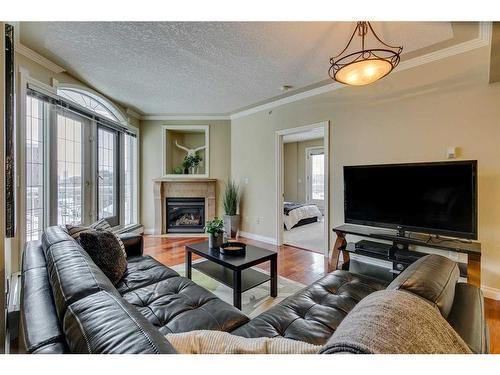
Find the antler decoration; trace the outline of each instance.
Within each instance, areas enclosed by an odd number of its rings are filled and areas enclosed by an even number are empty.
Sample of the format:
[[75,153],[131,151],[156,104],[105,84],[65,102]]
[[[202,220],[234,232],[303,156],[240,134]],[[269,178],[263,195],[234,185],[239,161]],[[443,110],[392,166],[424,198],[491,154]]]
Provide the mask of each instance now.
[[200,151],[206,148],[206,146],[202,146],[194,149],[190,149],[184,146],[178,144],[177,140],[176,139],[175,143],[177,147],[187,152],[188,156],[194,156],[196,152]]

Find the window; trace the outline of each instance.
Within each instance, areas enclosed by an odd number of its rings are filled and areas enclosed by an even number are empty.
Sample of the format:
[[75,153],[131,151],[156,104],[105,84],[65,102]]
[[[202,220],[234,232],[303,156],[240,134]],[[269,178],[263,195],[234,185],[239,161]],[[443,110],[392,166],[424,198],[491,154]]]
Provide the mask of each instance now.
[[28,97],[26,105],[26,126],[25,130],[26,138],[25,148],[26,172],[25,178],[26,182],[26,198],[25,202],[26,212],[26,240],[35,240],[40,239],[45,223],[44,211],[45,205],[45,180],[44,176],[45,172],[44,163],[45,157],[45,146],[43,128],[45,109],[43,102],[33,97]]
[[124,135],[124,209],[124,224],[127,225],[137,223],[137,200],[133,198],[137,196],[137,138],[128,135]]
[[57,113],[57,148],[56,152],[57,168],[57,224],[61,225],[70,224],[80,224],[83,222],[82,211],[84,206],[83,197],[83,162],[82,157],[83,149],[82,145],[83,131],[83,127],[82,120],[68,113]]
[[316,204],[321,210],[324,206],[324,151],[322,147],[306,148],[306,167],[307,189],[307,201],[310,203]]
[[324,200],[324,154],[312,154],[311,157],[311,168],[312,172],[311,181],[311,195],[313,200]]
[[39,92],[29,86],[26,99],[25,154],[25,171],[22,188],[25,192],[25,235],[27,241],[39,239],[44,228],[51,225],[81,224],[86,225],[105,217],[112,226],[122,226],[138,224],[137,169],[137,140],[132,131],[122,125],[124,121],[116,109],[111,109],[109,103],[99,101],[99,97],[94,94],[72,89],[64,89],[58,90],[59,97]]
[[73,89],[65,88],[63,89],[58,89],[57,94],[66,99],[92,111],[111,120],[116,121],[120,121],[120,119],[114,114],[112,110],[103,103],[102,98],[97,97],[97,96],[79,89]]
[[119,174],[118,155],[118,136],[117,132],[103,127],[98,127],[98,153],[97,164],[98,176],[97,183],[98,189],[97,193],[98,199],[98,219],[106,218],[112,226],[118,224],[118,178]]

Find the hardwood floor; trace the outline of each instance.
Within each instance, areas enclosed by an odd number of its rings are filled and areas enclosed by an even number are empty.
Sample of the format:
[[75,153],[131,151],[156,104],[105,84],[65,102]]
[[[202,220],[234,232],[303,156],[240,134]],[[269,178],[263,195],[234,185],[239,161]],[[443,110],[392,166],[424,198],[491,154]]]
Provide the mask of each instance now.
[[[309,251],[302,250],[298,248],[284,245],[280,247],[251,240],[239,238],[243,242],[279,252],[278,253],[278,275],[307,285],[322,277],[324,270],[324,259],[323,255]],[[172,238],[145,236],[145,254],[150,255],[167,266],[173,266],[184,263],[185,245],[202,241],[200,238]],[[489,327],[490,339],[490,353],[500,354],[500,301],[485,298],[485,312]],[[269,265],[263,265],[262,268],[268,270]],[[193,260],[199,258],[193,255]]]

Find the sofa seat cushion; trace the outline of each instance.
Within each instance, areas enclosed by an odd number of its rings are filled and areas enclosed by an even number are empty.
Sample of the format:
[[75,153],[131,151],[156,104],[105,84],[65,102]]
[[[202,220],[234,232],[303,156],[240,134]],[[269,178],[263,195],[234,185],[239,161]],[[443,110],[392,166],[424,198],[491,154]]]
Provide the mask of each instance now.
[[337,270],[309,286],[258,316],[248,323],[234,331],[233,334],[251,338],[260,337],[275,337],[279,336],[307,342],[316,345],[324,345],[341,322],[360,300],[372,293],[386,288],[387,284],[367,276],[352,274],[346,271]]
[[124,274],[121,280],[116,285],[117,289],[122,295],[133,290],[147,286],[169,278],[179,276],[179,274],[173,270],[165,266],[150,256],[138,256],[136,257],[130,257],[127,259],[128,263]]
[[178,276],[164,279],[156,283],[123,294],[124,299],[135,307],[163,334],[183,332],[202,329],[208,330],[231,331],[247,322],[248,318],[236,308],[221,300],[213,294],[186,278]]

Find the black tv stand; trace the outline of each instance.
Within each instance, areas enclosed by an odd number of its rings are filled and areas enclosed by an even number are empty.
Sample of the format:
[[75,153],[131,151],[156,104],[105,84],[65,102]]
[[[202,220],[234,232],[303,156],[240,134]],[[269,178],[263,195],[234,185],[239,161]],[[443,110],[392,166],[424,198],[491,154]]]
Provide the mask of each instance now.
[[[346,235],[352,235],[390,241],[401,250],[408,251],[413,251],[410,246],[419,246],[455,252],[458,253],[463,253],[467,255],[467,282],[473,285],[480,287],[481,275],[481,244],[477,242],[465,242],[454,239],[442,237],[438,240],[425,234],[412,233],[409,235],[401,230],[395,230],[376,228],[349,224],[345,224],[333,229],[337,236],[334,246],[330,255],[328,268],[330,272],[336,269],[349,269],[349,252],[347,248],[347,244]],[[342,254],[342,262],[340,262],[340,254]],[[399,236],[404,233],[406,236]]]

